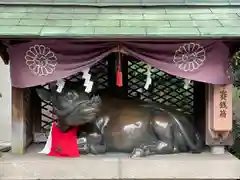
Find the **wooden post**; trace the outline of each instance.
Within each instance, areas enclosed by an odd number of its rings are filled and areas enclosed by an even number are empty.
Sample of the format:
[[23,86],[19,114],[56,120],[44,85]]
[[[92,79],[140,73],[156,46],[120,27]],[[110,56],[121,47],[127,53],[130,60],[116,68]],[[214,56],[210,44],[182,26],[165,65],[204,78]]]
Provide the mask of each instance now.
[[216,154],[220,154],[224,153],[224,146],[228,145],[232,145],[233,142],[232,135],[232,85],[212,85],[208,84],[206,88],[206,96],[207,94],[206,102],[206,136],[205,141],[206,139],[206,144],[210,146],[213,153]]
[[26,89],[12,87],[12,139],[12,152],[17,154],[21,154],[25,153],[26,148],[32,143],[33,137],[32,109],[31,100],[31,92],[29,88],[24,88]]
[[25,148],[27,148],[33,141],[33,130],[34,132],[33,126],[34,118],[39,114],[32,115],[34,114],[34,110],[33,112],[35,106],[39,104],[32,104],[32,92],[30,88],[25,88],[24,91],[24,104],[23,108],[24,112],[24,117],[26,124],[26,144]]
[[206,125],[205,116],[206,113],[204,112],[206,111],[205,106],[205,86],[206,84],[202,82],[199,82],[195,81],[194,84],[194,105],[193,103],[194,109],[193,115],[194,119],[194,123],[196,128],[201,135],[203,139],[204,137],[205,139],[205,129]]
[[12,134],[11,140],[12,148],[12,152],[17,154],[21,154],[25,153],[26,145],[27,144],[26,140],[27,136],[26,129],[26,123],[24,105],[24,89],[23,89],[12,87]]
[[33,132],[41,132],[41,100],[39,96],[38,96],[36,91],[33,87],[33,89],[31,89],[31,106],[32,112],[31,110],[32,114],[30,115],[32,115],[33,127]]

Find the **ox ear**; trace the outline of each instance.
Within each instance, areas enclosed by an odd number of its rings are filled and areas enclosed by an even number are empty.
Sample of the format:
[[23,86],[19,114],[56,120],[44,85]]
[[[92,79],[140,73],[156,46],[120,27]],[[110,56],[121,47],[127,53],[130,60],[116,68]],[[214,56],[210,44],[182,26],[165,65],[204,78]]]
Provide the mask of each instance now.
[[48,101],[51,101],[51,94],[47,89],[43,88],[36,88],[36,91],[38,95],[42,100],[50,102]]

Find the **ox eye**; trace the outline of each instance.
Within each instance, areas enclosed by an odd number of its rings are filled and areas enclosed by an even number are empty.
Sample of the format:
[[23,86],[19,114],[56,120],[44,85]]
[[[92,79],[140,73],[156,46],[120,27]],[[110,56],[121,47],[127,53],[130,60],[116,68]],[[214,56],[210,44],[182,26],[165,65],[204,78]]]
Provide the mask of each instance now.
[[68,100],[74,100],[78,98],[78,94],[75,92],[68,92],[66,96]]
[[66,96],[67,99],[69,100],[73,100],[74,98],[74,96],[72,92],[68,92]]

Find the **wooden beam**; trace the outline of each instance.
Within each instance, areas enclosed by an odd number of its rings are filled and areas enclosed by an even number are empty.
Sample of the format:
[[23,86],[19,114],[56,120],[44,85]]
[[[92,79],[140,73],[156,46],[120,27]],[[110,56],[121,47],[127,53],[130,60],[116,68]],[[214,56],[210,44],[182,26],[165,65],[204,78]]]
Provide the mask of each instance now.
[[25,153],[26,148],[27,144],[26,139],[27,139],[26,130],[26,123],[24,105],[24,89],[23,89],[12,87],[12,134],[11,144],[12,146],[12,152],[17,154],[21,154]]

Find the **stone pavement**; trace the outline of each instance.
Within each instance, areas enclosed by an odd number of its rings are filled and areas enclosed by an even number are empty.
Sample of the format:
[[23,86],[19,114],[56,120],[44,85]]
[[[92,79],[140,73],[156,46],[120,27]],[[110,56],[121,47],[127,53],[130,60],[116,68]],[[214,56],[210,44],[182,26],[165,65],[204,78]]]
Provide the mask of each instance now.
[[154,156],[138,159],[130,159],[125,155],[116,156],[116,154],[111,154],[95,156],[82,156],[79,158],[60,158],[50,157],[38,154],[37,153],[42,147],[35,145],[29,148],[28,152],[24,155],[13,155],[10,153],[4,153],[4,156],[0,160],[0,180],[13,179],[17,180],[20,179],[98,179],[174,179],[236,179],[240,178],[240,161],[228,153],[221,155],[213,155],[209,153],[195,154],[180,154],[170,155]]

